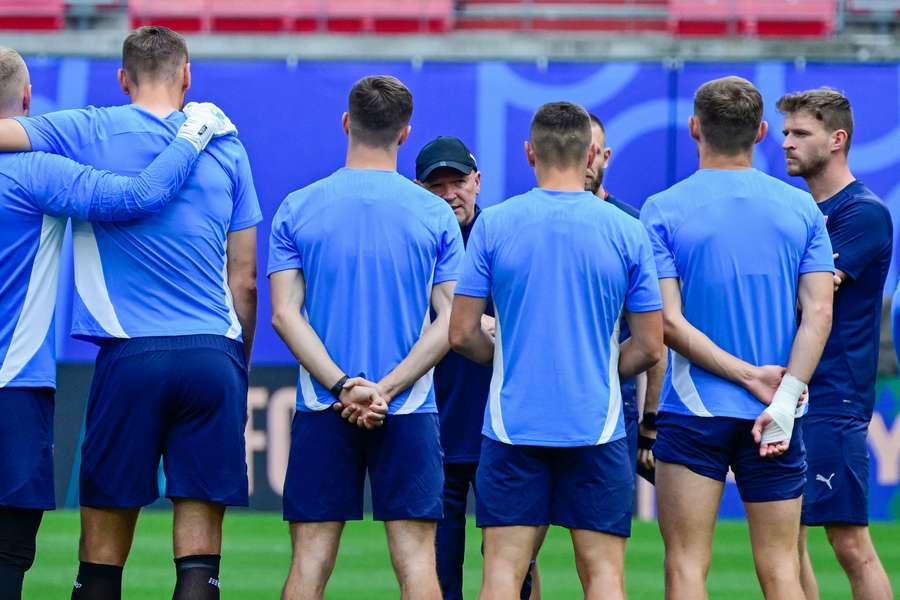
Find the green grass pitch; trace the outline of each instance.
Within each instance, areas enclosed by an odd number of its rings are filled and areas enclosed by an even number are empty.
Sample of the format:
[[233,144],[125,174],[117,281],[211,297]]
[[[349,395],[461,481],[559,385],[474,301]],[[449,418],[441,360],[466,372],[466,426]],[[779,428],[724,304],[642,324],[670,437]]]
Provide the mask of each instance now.
[[[287,525],[274,513],[233,512],[226,516],[222,568],[222,599],[277,599],[291,558]],[[369,521],[349,523],[345,531],[336,568],[325,596],[329,599],[395,599],[400,596],[390,566],[382,525]],[[46,514],[39,534],[37,560],[25,579],[25,600],[68,599],[77,567],[78,515],[73,511],[59,511]],[[146,512],[140,519],[136,539],[124,576],[124,598],[130,600],[170,598],[175,578],[171,557],[171,515],[167,512]],[[740,521],[721,521],[717,528],[709,586],[710,598],[762,598],[755,579],[746,524]],[[655,523],[636,522],[627,552],[626,581],[630,599],[663,598],[662,543]],[[539,559],[545,599],[549,600],[578,598],[580,594],[569,538],[564,530],[552,528]],[[823,599],[849,599],[849,585],[834,558],[820,527],[811,531],[810,545]],[[873,538],[896,591],[900,591],[900,523],[872,525]],[[471,522],[468,534],[465,576],[466,597],[475,598],[480,581],[480,534]]]

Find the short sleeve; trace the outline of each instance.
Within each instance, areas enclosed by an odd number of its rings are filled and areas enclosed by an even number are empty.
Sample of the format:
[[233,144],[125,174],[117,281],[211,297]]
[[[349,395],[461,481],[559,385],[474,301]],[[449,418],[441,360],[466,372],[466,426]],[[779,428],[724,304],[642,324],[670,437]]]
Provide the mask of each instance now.
[[800,263],[799,274],[815,272],[834,272],[833,252],[830,239],[827,231],[824,217],[816,206],[812,206],[815,212],[809,233],[806,247]]
[[96,139],[95,127],[93,123],[95,108],[56,111],[35,117],[16,117],[17,121],[23,126],[30,140],[33,151],[42,151],[74,158],[77,154],[78,150],[91,143]]
[[267,270],[267,276],[275,272],[294,269],[302,269],[303,265],[302,257],[294,237],[296,225],[293,221],[291,206],[289,200],[285,200],[279,208],[273,220],[270,236]]
[[647,232],[658,278],[675,278],[679,277],[675,260],[674,250],[668,226],[663,217],[655,201],[651,198],[644,205],[640,213],[640,219]]
[[448,281],[454,281],[459,279],[460,265],[465,251],[460,228],[449,206],[444,206],[444,217],[441,222],[440,235],[436,260],[433,283],[437,284]]
[[625,301],[625,310],[632,312],[649,312],[662,309],[662,304],[658,276],[650,241],[647,233],[642,228],[638,233],[633,249],[633,258],[630,265],[628,288]]
[[874,201],[855,202],[842,211],[832,227],[828,232],[833,252],[839,255],[835,262],[837,267],[855,280],[868,265],[877,260],[885,249],[891,247],[893,234],[890,215],[886,207]]
[[454,294],[475,297],[486,297],[490,295],[492,285],[491,258],[491,252],[487,242],[486,220],[483,215],[476,222],[470,234],[463,262],[462,272]]
[[248,156],[244,147],[238,142],[239,149],[234,177],[235,181],[232,216],[229,226],[229,232],[237,231],[251,227],[259,223],[263,219],[258,198],[253,179]]

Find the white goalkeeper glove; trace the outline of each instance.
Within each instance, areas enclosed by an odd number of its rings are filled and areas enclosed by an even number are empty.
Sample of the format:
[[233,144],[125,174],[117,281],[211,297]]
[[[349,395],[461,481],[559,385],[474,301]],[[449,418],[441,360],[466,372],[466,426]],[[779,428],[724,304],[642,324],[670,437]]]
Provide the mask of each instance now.
[[207,102],[202,103],[190,102],[182,109],[187,118],[176,135],[192,143],[198,152],[202,152],[212,138],[232,134],[237,134],[237,129],[227,116],[215,104]]
[[772,421],[763,428],[761,438],[761,444],[772,444],[777,442],[790,440],[792,433],[794,422],[799,400],[807,385],[787,372],[783,378],[770,404],[764,411],[772,417]]

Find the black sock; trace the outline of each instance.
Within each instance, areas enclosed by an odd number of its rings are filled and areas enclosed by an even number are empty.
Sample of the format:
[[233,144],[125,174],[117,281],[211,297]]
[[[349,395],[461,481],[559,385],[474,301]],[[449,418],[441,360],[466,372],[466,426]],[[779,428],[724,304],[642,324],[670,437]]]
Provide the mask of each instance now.
[[220,555],[193,555],[175,559],[177,581],[172,600],[219,600],[220,596],[219,585],[219,575]]
[[0,598],[11,600],[21,600],[22,588],[25,572],[21,569],[9,566],[10,565],[0,564]]
[[121,588],[123,567],[119,566],[99,564],[81,561],[71,597],[71,600],[121,600]]
[[0,508],[0,598],[7,600],[17,600],[21,598],[22,586],[25,572],[32,566],[35,555],[35,539],[43,514],[42,510],[7,508]]

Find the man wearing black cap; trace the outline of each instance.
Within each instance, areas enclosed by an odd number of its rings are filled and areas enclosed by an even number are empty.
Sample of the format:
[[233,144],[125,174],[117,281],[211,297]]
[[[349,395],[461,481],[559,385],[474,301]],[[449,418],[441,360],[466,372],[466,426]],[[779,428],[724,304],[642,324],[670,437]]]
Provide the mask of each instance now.
[[[474,486],[481,445],[481,429],[493,368],[469,360],[451,350],[435,368],[434,384],[439,416],[441,441],[444,453],[444,518],[438,523],[436,543],[438,575],[445,600],[462,599],[462,571],[465,547],[466,503],[470,485]],[[460,139],[449,136],[441,136],[426,144],[416,158],[416,177],[417,183],[445,200],[452,208],[460,226],[465,244],[480,211],[476,202],[480,189],[480,173],[474,156]],[[482,321],[482,327],[493,335],[494,322],[492,305],[490,301]],[[522,591],[522,598],[530,599],[532,591],[530,572]]]

